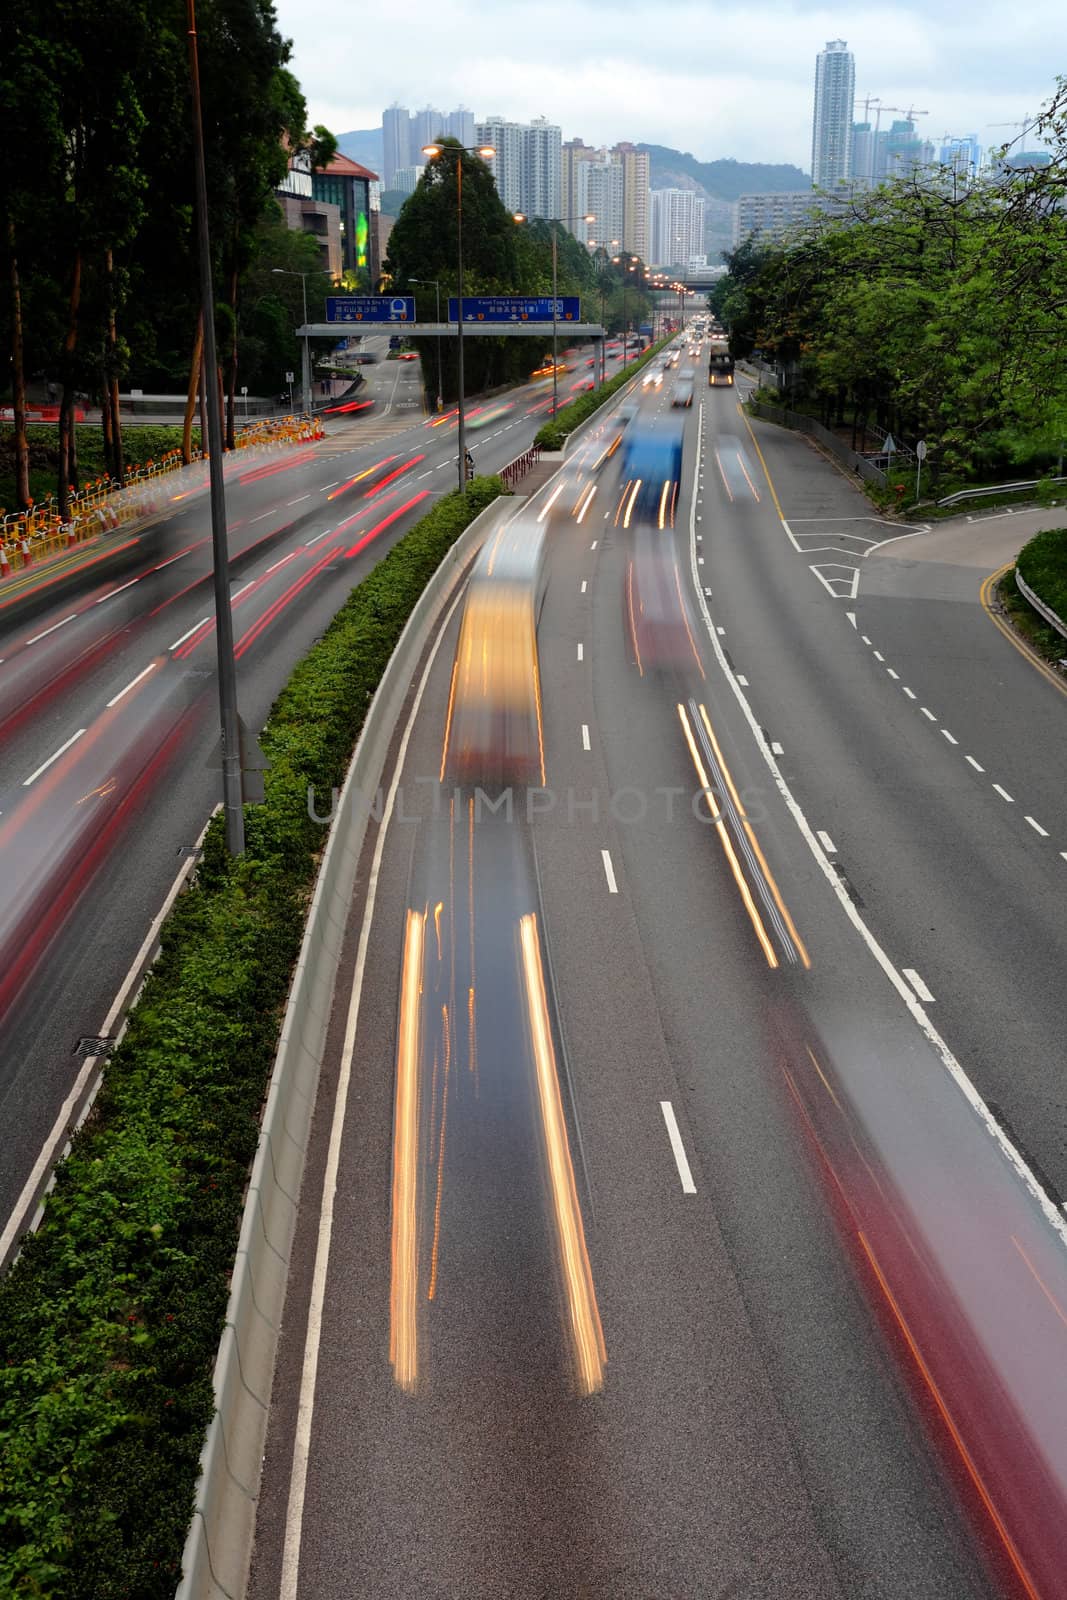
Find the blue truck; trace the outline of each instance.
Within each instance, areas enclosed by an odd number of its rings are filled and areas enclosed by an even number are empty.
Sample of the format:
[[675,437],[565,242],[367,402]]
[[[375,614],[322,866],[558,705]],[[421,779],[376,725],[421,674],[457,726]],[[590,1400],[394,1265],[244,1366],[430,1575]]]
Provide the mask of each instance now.
[[624,434],[621,473],[626,488],[623,496],[624,525],[649,524],[663,528],[673,526],[682,468],[684,426],[680,420],[659,415],[652,422],[636,417]]

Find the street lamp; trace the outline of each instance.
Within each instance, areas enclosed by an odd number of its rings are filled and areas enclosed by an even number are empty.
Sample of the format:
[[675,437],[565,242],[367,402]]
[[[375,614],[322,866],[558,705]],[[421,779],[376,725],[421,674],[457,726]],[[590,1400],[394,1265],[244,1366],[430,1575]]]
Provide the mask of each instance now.
[[[552,356],[553,402],[552,413],[554,417],[558,409],[557,345],[558,339],[558,240],[557,229],[559,224],[570,225],[577,222],[592,223],[597,219],[594,214],[580,214],[547,219],[551,230],[552,254],[552,309],[553,315]],[[528,220],[523,213],[514,213],[515,221],[520,222]]]
[[460,493],[465,493],[467,478],[465,420],[463,317],[462,189],[462,154],[473,153],[490,160],[495,154],[495,148],[488,145],[473,147],[430,144],[422,148],[422,153],[430,159],[440,158],[446,150],[454,151],[456,158],[457,185],[457,357],[458,397],[458,464]]
[[[303,407],[305,412],[310,415],[312,410],[311,375],[309,337],[306,332],[303,337],[302,366]],[[271,274],[296,276],[302,280],[303,324],[306,329],[308,322],[306,287],[307,276],[320,274],[335,277],[330,269],[313,269],[308,272],[301,272],[290,269],[273,268]]]
[[[442,389],[442,365],[441,336],[439,332],[436,339],[437,357],[437,385],[436,408],[437,412],[441,411],[443,406]],[[436,303],[436,317],[439,326],[441,321],[440,306],[440,280],[421,280],[417,278],[410,278],[410,282],[427,286],[431,285],[435,287]]]

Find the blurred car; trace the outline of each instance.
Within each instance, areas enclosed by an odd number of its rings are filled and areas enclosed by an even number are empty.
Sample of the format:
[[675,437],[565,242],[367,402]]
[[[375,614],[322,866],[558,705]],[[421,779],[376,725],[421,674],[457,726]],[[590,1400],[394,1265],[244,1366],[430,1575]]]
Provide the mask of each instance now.
[[415,361],[419,359],[417,351],[401,351],[397,359],[401,361]]
[[642,387],[661,387],[664,374],[663,368],[657,365],[648,368],[643,376],[642,383]]
[[682,377],[674,385],[671,397],[671,407],[677,407],[682,406],[687,407],[692,405],[694,390],[694,384],[692,378]]

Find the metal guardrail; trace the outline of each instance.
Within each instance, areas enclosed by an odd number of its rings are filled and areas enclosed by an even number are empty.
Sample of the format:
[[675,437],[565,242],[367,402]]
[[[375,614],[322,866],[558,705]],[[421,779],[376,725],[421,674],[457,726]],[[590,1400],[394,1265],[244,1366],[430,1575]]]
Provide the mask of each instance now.
[[286,1010],[244,1209],[223,1333],[214,1371],[215,1413],[202,1450],[194,1513],[186,1543],[176,1600],[238,1600],[246,1592],[274,1371],[304,1168],[333,997],[360,856],[398,718],[431,633],[463,575],[468,558],[493,528],[493,519],[513,511],[513,502],[498,499],[482,512],[456,542],[415,606],[372,700],[333,815]]
[[1016,585],[1019,591],[1028,602],[1046,622],[1067,639],[1067,625],[1051,607],[1041,600],[1023,578],[1016,565],[1014,576]]
[[1023,480],[958,491],[935,502],[938,507],[954,505],[968,500],[997,495],[1035,490],[1041,483],[1051,482],[1061,484],[1067,484],[1067,476],[1030,480]]
[[509,488],[513,488],[540,459],[542,451],[540,446],[533,445],[499,471],[499,475],[503,483]]

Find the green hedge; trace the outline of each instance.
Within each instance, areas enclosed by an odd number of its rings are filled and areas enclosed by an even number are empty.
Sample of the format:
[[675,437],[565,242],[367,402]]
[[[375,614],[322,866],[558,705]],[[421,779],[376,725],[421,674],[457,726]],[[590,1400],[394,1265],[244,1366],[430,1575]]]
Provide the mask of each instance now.
[[1017,569],[1030,588],[1063,620],[1067,621],[1067,529],[1054,529],[1039,533],[1022,548],[1017,559]]
[[453,492],[411,529],[347,600],[323,638],[299,666],[275,706],[261,741],[270,761],[265,804],[247,811],[247,854],[235,864],[225,855],[221,817],[213,821],[195,883],[178,900],[163,932],[162,951],[88,1120],[61,1169],[41,1227],[0,1287],[0,1595],[70,1600],[162,1600],[173,1595],[193,1505],[200,1450],[213,1407],[212,1381],[250,1160],[324,831],[307,816],[308,784],[323,794],[340,783],[369,701],[414,604],[448,549],[474,516],[502,492],[498,478],[478,478],[464,498]]
[[598,390],[589,391],[567,404],[565,412],[545,423],[538,432],[534,442],[547,450],[560,450],[568,436],[590,417],[642,367],[677,336],[672,334],[652,346],[635,362],[609,380]]

